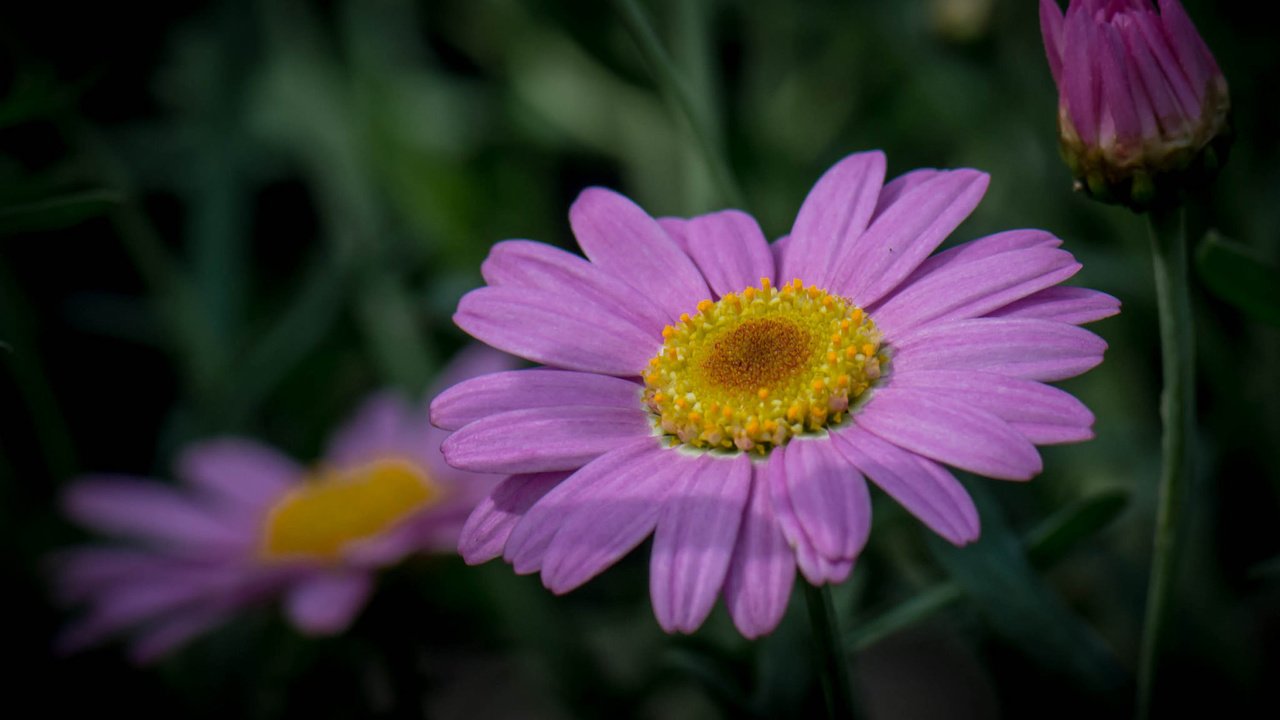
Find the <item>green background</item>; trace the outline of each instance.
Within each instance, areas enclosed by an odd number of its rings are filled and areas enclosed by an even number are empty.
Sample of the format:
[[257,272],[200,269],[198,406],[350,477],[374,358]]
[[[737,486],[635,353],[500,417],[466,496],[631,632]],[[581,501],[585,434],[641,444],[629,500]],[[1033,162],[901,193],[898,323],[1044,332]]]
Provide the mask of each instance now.
[[[322,3],[229,1],[180,4],[8,3],[0,13],[0,554],[8,621],[5,704],[53,717],[123,708],[141,717],[812,717],[823,712],[800,595],[774,636],[748,644],[720,608],[693,637],[664,636],[648,607],[646,547],[580,590],[559,599],[499,563],[468,569],[456,558],[419,559],[386,574],[375,599],[345,637],[303,640],[268,606],[152,668],[133,668],[117,644],[63,659],[50,651],[53,636],[71,615],[47,599],[48,553],[86,538],[57,515],[56,493],[82,471],[117,471],[168,478],[175,451],[190,440],[221,434],[252,435],[307,460],[366,392],[388,385],[419,392],[465,340],[449,318],[493,242],[521,236],[573,248],[565,212],[580,188],[597,183],[623,191],[655,215],[689,215],[724,207],[687,124],[654,80],[610,2],[348,0]],[[877,494],[872,538],[852,577],[835,595],[854,655],[855,690],[872,718],[1124,716],[1129,713],[1149,558],[1159,453],[1159,352],[1145,219],[1074,195],[1055,146],[1056,101],[1032,0],[906,0],[891,2],[651,0],[642,3],[704,112],[767,236],[784,235],[807,189],[830,164],[851,151],[884,148],[892,175],[918,167],[977,167],[993,175],[987,198],[950,242],[1022,226],[1051,230],[1085,266],[1073,281],[1121,299],[1124,312],[1092,327],[1111,344],[1104,365],[1063,385],[1097,413],[1096,441],[1044,450],[1045,473],[1027,485],[965,478],[983,508],[983,542],[958,552],[935,540],[908,514]],[[1205,217],[1268,266],[1215,254],[1194,281],[1199,395],[1198,450],[1173,620],[1155,707],[1229,715],[1280,710],[1273,682],[1280,670],[1280,337],[1275,300],[1280,243],[1280,119],[1274,86],[1280,60],[1262,4],[1186,2],[1229,81],[1237,141]],[[912,600],[944,606],[877,638],[873,620]],[[1028,558],[1023,540],[1063,511],[1072,519]]]

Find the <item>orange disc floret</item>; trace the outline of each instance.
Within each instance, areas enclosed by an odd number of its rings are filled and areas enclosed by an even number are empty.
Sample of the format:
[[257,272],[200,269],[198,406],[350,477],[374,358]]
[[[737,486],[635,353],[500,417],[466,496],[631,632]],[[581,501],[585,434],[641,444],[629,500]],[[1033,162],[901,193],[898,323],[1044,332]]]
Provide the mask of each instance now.
[[645,401],[660,431],[675,443],[706,450],[747,451],[763,455],[797,435],[817,431],[843,421],[851,404],[873,385],[886,361],[881,336],[870,316],[847,300],[796,279],[776,287],[765,277],[757,288],[753,285],[719,299],[698,302],[696,315],[682,315],[680,324],[663,331],[664,343],[645,375]]

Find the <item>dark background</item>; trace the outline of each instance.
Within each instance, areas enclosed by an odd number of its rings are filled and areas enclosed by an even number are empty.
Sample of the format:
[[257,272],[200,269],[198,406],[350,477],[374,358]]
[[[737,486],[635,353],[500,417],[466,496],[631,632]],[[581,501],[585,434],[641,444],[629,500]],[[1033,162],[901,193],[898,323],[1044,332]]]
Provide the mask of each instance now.
[[[648,608],[646,549],[564,599],[497,563],[471,570],[452,558],[419,559],[390,572],[349,635],[305,641],[265,607],[151,668],[134,668],[116,644],[64,659],[49,650],[68,610],[51,606],[45,583],[48,553],[85,538],[57,515],[57,491],[84,470],[168,476],[175,450],[188,440],[226,433],[253,435],[305,460],[367,391],[388,385],[419,392],[464,341],[449,317],[492,242],[522,236],[572,247],[565,211],[582,186],[602,183],[627,193],[655,215],[704,213],[722,205],[687,126],[656,85],[609,2],[438,1],[228,2],[173,4],[8,3],[0,13],[0,564],[8,618],[6,703],[50,717],[121,709],[140,717],[809,717],[822,712],[800,595],[776,634],[753,644],[740,639],[721,608],[694,637],[665,637]],[[771,238],[785,233],[808,187],[831,162],[854,150],[884,148],[892,175],[920,166],[981,168],[993,174],[988,197],[954,240],[1015,227],[1045,227],[1086,266],[1073,281],[1120,297],[1124,312],[1093,327],[1111,344],[1106,363],[1065,385],[1097,413],[1096,441],[1044,450],[1046,473],[1028,485],[966,479],[981,501],[985,540],[960,555],[928,539],[921,525],[878,495],[874,533],[856,572],[837,594],[843,624],[854,631],[938,582],[960,582],[960,600],[853,655],[858,692],[874,718],[1128,715],[1144,599],[1159,456],[1159,352],[1144,218],[1074,196],[1055,146],[1056,101],[1031,0],[927,0],[805,3],[653,0],[642,3],[716,128],[753,211]],[[1195,285],[1200,447],[1170,640],[1156,710],[1275,714],[1280,629],[1279,331]],[[1236,144],[1207,212],[1214,226],[1274,265],[1280,256],[1280,123],[1274,83],[1280,62],[1263,3],[1185,3],[1230,81]],[[1049,516],[1084,504],[1122,511],[1076,539],[1057,561],[1030,574],[1021,540]]]

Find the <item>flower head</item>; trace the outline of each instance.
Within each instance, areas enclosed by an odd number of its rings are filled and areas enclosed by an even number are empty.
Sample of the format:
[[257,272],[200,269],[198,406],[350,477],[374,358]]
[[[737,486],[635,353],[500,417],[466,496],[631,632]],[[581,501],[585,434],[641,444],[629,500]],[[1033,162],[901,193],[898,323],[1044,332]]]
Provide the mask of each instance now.
[[1055,0],[1040,0],[1042,31],[1050,68],[1059,91],[1059,122],[1062,151],[1081,189],[1098,199],[1142,209],[1172,197],[1187,184],[1211,180],[1224,160],[1229,143],[1227,120],[1229,101],[1227,84],[1213,57],[1178,0],[1132,0],[1071,0],[1065,18]]
[[811,583],[839,582],[848,575],[871,529],[869,479],[946,539],[961,545],[978,537],[978,516],[968,495],[944,464],[1004,479],[1025,480],[1042,470],[1035,446],[1091,438],[1092,414],[1072,396],[1043,383],[1079,374],[1100,362],[1106,343],[1076,325],[1114,314],[1119,304],[1101,292],[1057,286],[1080,268],[1054,236],[1036,229],[1004,232],[929,256],[980,201],[988,176],[972,170],[918,170],[884,184],[885,158],[872,152],[849,156],[828,171],[810,192],[788,236],[770,245],[752,217],[732,209],[695,218],[654,220],[630,200],[605,189],[586,189],[570,209],[571,227],[588,259],[522,239],[498,243],[481,269],[489,285],[463,297],[454,320],[467,332],[489,344],[546,366],[479,377],[446,391],[432,403],[432,422],[456,432],[442,446],[448,463],[478,472],[511,473],[473,513],[462,533],[460,552],[472,564],[503,556],[519,573],[540,572],[545,585],[558,594],[580,586],[653,534],[650,593],[658,620],[668,632],[696,630],[721,594],[739,630],[752,638],[774,629],[785,609],[797,567]]
[[[412,405],[396,393],[384,392],[368,398],[352,419],[335,433],[323,460],[308,469],[255,440],[228,438],[188,445],[176,464],[182,488],[147,479],[101,475],[77,480],[64,495],[67,515],[91,529],[130,541],[71,549],[55,559],[55,589],[65,602],[88,605],[88,613],[64,633],[60,645],[69,652],[124,632],[133,632],[132,652],[140,662],[153,660],[225,621],[247,607],[279,596],[292,623],[305,634],[332,634],[347,628],[372,591],[375,570],[416,552],[454,553],[464,519],[499,479],[456,470],[442,462],[439,449],[446,432],[430,427],[425,407]],[[454,382],[486,372],[511,368],[510,359],[486,348],[466,351],[445,378]]]

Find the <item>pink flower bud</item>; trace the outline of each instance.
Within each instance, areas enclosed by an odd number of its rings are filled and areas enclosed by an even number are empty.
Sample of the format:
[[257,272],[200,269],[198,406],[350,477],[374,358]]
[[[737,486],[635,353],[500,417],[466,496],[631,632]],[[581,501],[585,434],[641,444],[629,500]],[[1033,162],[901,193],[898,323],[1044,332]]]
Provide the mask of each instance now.
[[1059,91],[1059,129],[1063,154],[1081,189],[1100,200],[1123,203],[1138,210],[1171,200],[1190,184],[1212,178],[1223,160],[1229,137],[1227,118],[1229,103],[1227,83],[1211,53],[1178,0],[1070,0],[1065,17],[1054,0],[1040,0],[1041,26],[1050,68]]

